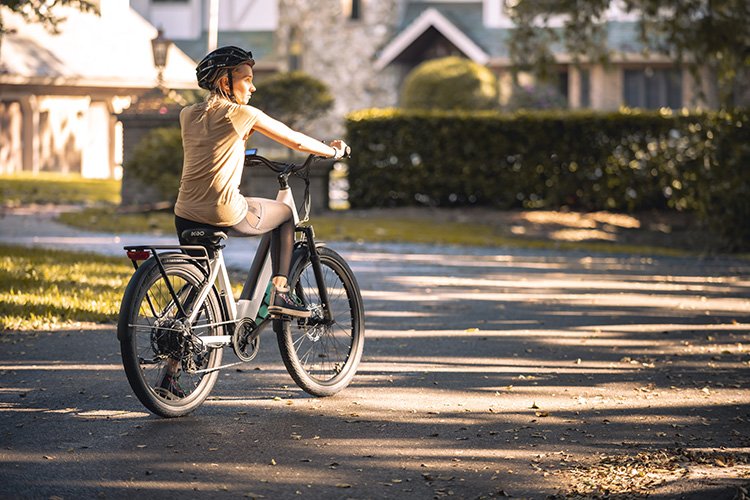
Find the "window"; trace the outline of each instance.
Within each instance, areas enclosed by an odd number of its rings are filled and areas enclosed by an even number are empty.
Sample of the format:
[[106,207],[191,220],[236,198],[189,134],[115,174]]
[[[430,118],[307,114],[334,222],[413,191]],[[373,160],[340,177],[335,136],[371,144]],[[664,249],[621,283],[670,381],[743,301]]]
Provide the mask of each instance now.
[[567,108],[569,93],[569,75],[568,71],[562,71],[558,73],[557,84],[556,88],[559,95],[561,99],[564,103]]
[[361,13],[362,7],[362,0],[351,0],[351,7],[350,20],[360,20],[362,12]]
[[637,107],[649,109],[664,107],[675,109],[682,107],[682,76],[680,71],[675,69],[660,69],[647,68],[643,69],[632,69],[624,70],[623,93],[623,99],[625,104],[630,107]]
[[353,21],[358,21],[362,19],[363,0],[341,0],[341,4],[343,16]]
[[290,31],[289,36],[288,65],[288,71],[294,71],[302,69],[302,49],[303,45],[302,43],[301,32],[298,27],[294,26]]

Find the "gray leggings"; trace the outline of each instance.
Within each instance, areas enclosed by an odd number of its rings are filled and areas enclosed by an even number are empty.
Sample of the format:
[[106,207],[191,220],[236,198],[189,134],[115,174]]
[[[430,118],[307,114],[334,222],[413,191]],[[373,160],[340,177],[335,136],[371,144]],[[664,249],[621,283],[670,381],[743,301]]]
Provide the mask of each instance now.
[[[288,276],[294,241],[294,221],[291,208],[285,204],[275,200],[260,198],[246,198],[248,206],[248,212],[244,220],[229,228],[216,226],[189,220],[175,216],[175,225],[179,238],[185,229],[201,228],[224,231],[231,236],[256,236],[272,231],[271,238],[271,250],[272,268],[274,275]],[[186,243],[181,240],[181,245]]]
[[246,197],[248,211],[245,219],[230,228],[229,234],[235,236],[255,236],[272,231],[271,240],[271,254],[273,274],[287,276],[291,262],[294,240],[294,224],[292,211],[289,206],[279,201],[262,198]]

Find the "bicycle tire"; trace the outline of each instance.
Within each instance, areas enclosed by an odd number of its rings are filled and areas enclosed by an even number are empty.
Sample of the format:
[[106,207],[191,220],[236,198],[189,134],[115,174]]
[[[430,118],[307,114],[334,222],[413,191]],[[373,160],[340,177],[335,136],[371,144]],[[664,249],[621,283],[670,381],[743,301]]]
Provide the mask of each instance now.
[[295,252],[290,274],[290,285],[298,297],[313,313],[310,319],[275,320],[274,325],[282,358],[289,373],[298,386],[311,395],[319,397],[333,396],[349,385],[356,372],[363,353],[365,332],[363,303],[360,290],[353,273],[344,259],[331,249],[320,246],[318,250],[324,279],[328,293],[332,319],[330,324],[323,324],[321,301],[308,250]]
[[[190,373],[184,368],[208,369],[220,366],[223,350],[202,348],[200,352],[194,347],[187,350],[179,332],[179,312],[170,295],[163,277],[154,258],[150,258],[141,265],[131,278],[123,297],[118,320],[118,338],[120,342],[122,361],[129,384],[137,397],[146,408],[157,415],[168,418],[183,416],[197,409],[209,395],[217,379],[218,371],[196,374]],[[197,265],[180,258],[171,258],[167,255],[159,256],[175,292],[181,300],[198,289],[204,277]],[[220,335],[223,327],[212,327],[207,325],[223,321],[219,299],[214,289],[208,296],[191,330],[192,335]],[[161,388],[169,364],[178,365],[175,374],[169,380],[177,382]]]

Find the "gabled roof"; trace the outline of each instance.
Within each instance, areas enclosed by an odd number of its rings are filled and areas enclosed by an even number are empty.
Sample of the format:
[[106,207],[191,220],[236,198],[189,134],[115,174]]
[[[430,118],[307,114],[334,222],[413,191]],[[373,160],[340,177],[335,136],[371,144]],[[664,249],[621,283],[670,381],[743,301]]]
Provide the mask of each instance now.
[[[400,59],[408,56],[410,51],[418,50],[421,41],[426,41],[426,31],[437,31],[466,55],[476,61],[482,61],[482,57],[477,59],[470,55],[471,51],[465,47],[475,47],[489,58],[487,64],[491,66],[506,66],[510,64],[509,51],[509,39],[515,27],[505,11],[502,0],[451,1],[441,0],[404,0],[402,23],[396,36],[383,50],[375,63],[375,68],[379,70]],[[632,61],[651,61],[660,58],[653,54],[645,55],[641,53],[643,46],[639,38],[638,27],[638,15],[625,11],[621,0],[612,0],[604,18],[607,23],[607,47],[615,53],[615,58],[624,57]],[[570,62],[571,57],[562,43],[554,43],[550,48],[558,61],[562,63]],[[496,6],[495,17],[487,16],[487,8]],[[551,26],[559,26],[563,18],[550,19]],[[451,26],[443,31],[437,26]],[[459,44],[460,39],[467,41],[464,45]],[[428,15],[431,10],[437,12]]]
[[[3,11],[4,28],[15,31],[3,36],[0,48],[0,84],[41,85],[136,89],[153,88],[157,81],[157,71],[154,65],[151,40],[157,36],[157,29],[129,7],[129,2],[101,2],[101,15],[86,13],[70,7],[55,7],[55,14],[66,18],[59,26],[59,34],[51,33],[39,23],[28,23],[19,15]],[[195,62],[173,44],[170,48],[163,76],[166,87],[182,89],[197,88],[195,77]]]
[[390,64],[422,35],[432,28],[436,30],[456,47],[468,58],[480,64],[486,64],[490,58],[489,54],[477,44],[438,10],[434,8],[429,8],[424,11],[384,48],[374,65],[376,70],[381,70]]

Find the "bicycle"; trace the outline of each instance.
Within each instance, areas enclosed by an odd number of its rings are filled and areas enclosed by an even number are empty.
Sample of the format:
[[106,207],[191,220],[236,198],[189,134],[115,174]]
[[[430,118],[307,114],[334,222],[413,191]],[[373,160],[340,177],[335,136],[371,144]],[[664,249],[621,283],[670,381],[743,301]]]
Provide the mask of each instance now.
[[[312,164],[319,158],[311,155],[301,164],[275,162],[248,151],[244,166],[266,166],[278,174],[279,190],[276,199],[292,207],[296,229],[289,279],[290,289],[312,314],[304,319],[269,315],[267,309],[271,286],[270,232],[262,236],[239,298],[235,300],[222,252],[227,233],[202,229],[188,229],[181,234],[188,245],[141,245],[123,247],[136,270],[125,290],[119,314],[117,332],[125,373],[135,395],[148,410],[162,417],[179,417],[195,411],[206,399],[215,385],[219,370],[250,361],[258,354],[261,333],[271,324],[276,334],[282,359],[289,373],[298,386],[311,395],[321,397],[334,395],[349,385],[357,370],[363,351],[365,331],[363,303],[360,290],[351,268],[339,254],[315,240],[313,226],[309,223],[310,207],[309,172]],[[292,174],[305,180],[304,216],[300,219],[288,181]],[[223,348],[231,346],[239,361],[222,365]]]

